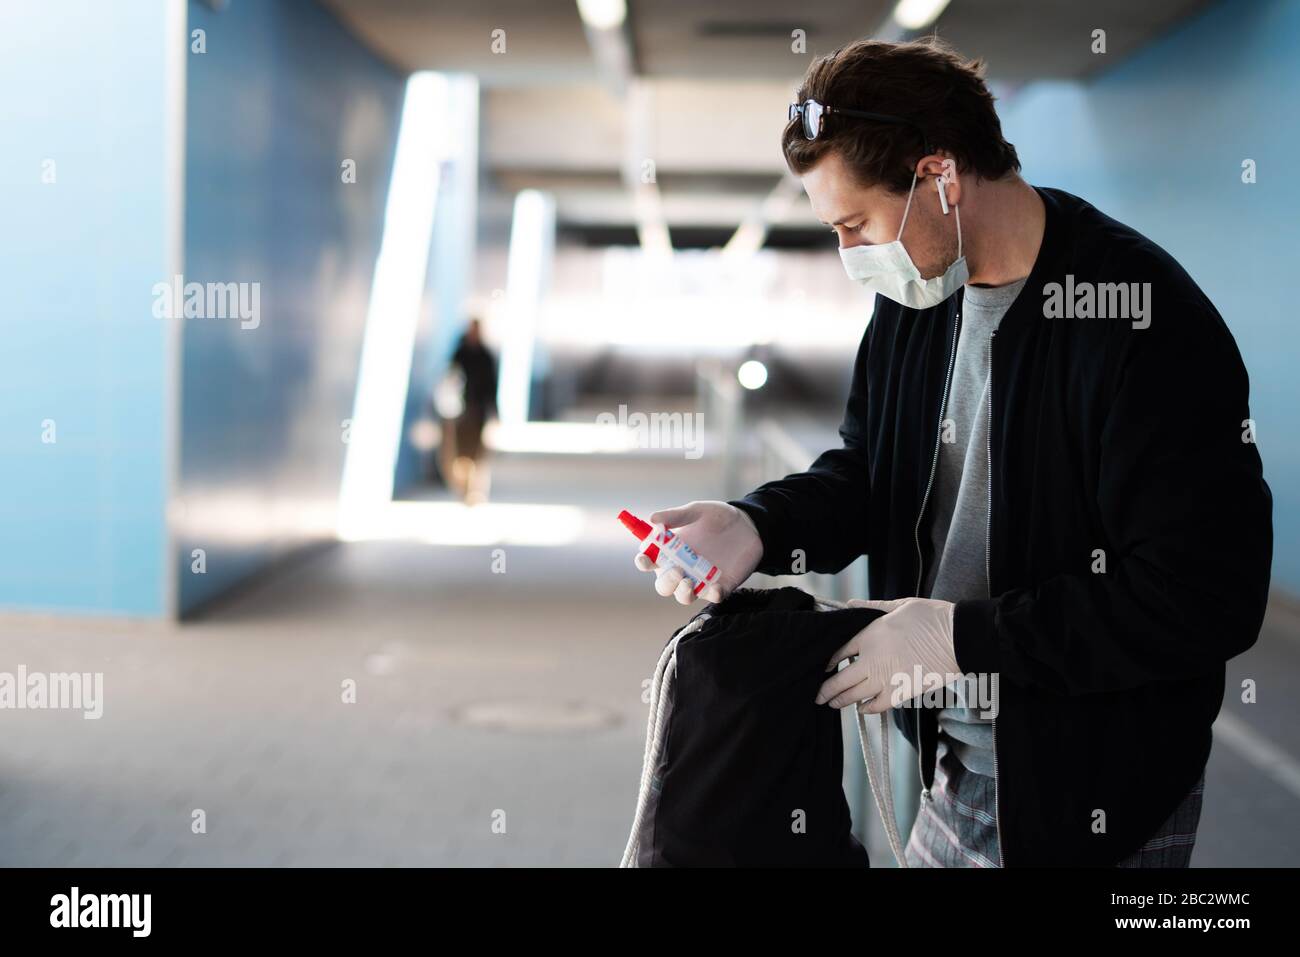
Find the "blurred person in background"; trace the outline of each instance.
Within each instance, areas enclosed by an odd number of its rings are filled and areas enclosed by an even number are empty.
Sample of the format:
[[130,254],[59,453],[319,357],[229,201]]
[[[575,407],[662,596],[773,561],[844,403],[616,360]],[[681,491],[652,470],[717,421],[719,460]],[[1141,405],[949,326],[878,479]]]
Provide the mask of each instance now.
[[457,391],[455,403],[440,402],[444,419],[442,453],[444,474],[455,493],[467,504],[471,505],[486,501],[490,479],[483,434],[487,420],[497,416],[498,367],[496,358],[483,342],[479,318],[471,318],[449,361],[448,375],[443,385]]

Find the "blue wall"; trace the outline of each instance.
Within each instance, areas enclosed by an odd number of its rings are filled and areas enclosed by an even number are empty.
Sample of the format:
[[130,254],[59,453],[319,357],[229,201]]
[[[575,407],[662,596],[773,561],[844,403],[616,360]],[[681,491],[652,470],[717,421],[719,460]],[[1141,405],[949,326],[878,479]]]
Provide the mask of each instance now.
[[[152,315],[152,286],[168,275],[167,227],[177,213],[169,204],[166,188],[168,147],[179,148],[179,132],[166,121],[165,0],[110,4],[95,0],[54,0],[48,3],[0,3],[0,211],[0,281],[3,293],[3,346],[0,350],[0,433],[5,485],[0,501],[0,605],[24,609],[153,616],[165,613],[166,369],[169,326]],[[42,421],[54,419],[56,443],[42,443]],[[43,162],[54,160],[55,183],[42,183]]]
[[[191,319],[183,322],[181,475],[174,516],[182,611],[191,609],[307,541],[332,537],[344,452],[341,423],[351,415],[360,346],[396,139],[405,79],[368,52],[312,0],[232,3],[220,14],[197,2],[189,3],[190,27],[207,30],[207,53],[191,57],[188,77],[185,272],[187,282],[260,282],[260,325],[245,330],[235,319]],[[206,551],[206,574],[192,573],[192,549]],[[357,183],[342,183],[341,163],[356,160]]]
[[[1059,187],[1084,197],[1103,211],[1146,234],[1178,259],[1218,307],[1238,342],[1251,378],[1251,412],[1256,421],[1260,450],[1275,503],[1274,585],[1300,595],[1300,396],[1300,331],[1288,302],[1296,267],[1300,213],[1291,164],[1300,151],[1294,94],[1300,87],[1300,2],[1247,0],[1216,5],[1157,43],[1086,84],[1034,84],[999,105],[1006,134],[1020,152],[1026,178],[1038,185]],[[1241,163],[1248,158],[1257,162],[1257,183],[1242,184]]]

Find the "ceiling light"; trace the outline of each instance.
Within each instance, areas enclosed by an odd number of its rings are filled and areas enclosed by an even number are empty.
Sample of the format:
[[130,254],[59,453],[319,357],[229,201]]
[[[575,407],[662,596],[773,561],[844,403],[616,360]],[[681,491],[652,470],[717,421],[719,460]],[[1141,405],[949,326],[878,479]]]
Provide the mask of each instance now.
[[920,30],[926,28],[934,22],[948,5],[949,0],[899,0],[893,12],[893,19],[903,28],[909,30]]
[[764,364],[757,360],[748,360],[739,367],[737,374],[738,380],[743,387],[750,390],[756,390],[762,387],[768,379],[768,373]]
[[609,30],[621,27],[626,17],[626,0],[577,0],[579,11],[584,22],[593,29],[600,30]]

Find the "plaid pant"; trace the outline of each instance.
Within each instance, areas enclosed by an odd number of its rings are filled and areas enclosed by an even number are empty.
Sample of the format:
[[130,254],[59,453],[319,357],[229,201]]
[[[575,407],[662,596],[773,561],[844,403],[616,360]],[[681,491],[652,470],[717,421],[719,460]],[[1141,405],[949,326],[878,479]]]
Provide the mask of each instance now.
[[1116,866],[1131,868],[1185,868],[1189,866],[1201,812],[1205,778],[1203,770],[1197,782],[1160,829],[1133,854],[1119,862]]
[[[905,859],[909,867],[999,867],[1000,863],[995,814],[995,787],[993,778],[967,771],[946,747],[941,738],[934,782],[929,799],[923,798],[905,850]],[[1117,863],[1118,868],[1185,868],[1189,866],[1201,810],[1204,785],[1204,770],[1197,783],[1162,826],[1135,852]]]

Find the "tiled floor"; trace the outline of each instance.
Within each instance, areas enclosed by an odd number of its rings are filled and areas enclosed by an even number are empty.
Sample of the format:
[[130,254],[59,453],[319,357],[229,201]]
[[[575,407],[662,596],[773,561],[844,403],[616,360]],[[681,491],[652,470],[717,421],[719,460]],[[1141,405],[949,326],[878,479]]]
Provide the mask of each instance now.
[[[389,540],[344,545],[275,573],[202,619],[179,628],[6,620],[0,645],[0,671],[103,671],[106,703],[100,721],[60,711],[0,711],[0,865],[610,865],[621,856],[635,796],[645,731],[641,687],[664,640],[691,612],[650,594],[650,579],[631,568],[631,547],[613,518],[621,506],[642,512],[712,494],[706,464],[666,459],[518,458],[498,463],[494,500],[581,507],[576,541],[560,547],[505,545],[506,572],[492,572],[492,545],[451,546]],[[1212,761],[1196,865],[1300,864],[1296,794],[1265,766],[1268,754],[1219,742]],[[1259,678],[1260,704],[1227,706],[1242,724],[1292,757],[1300,753],[1292,690],[1300,685],[1300,630],[1291,616],[1272,618],[1258,648],[1230,667],[1230,688],[1245,675]],[[474,726],[462,719],[479,705],[518,711],[525,727]],[[594,727],[563,727],[573,705],[594,717]],[[357,703],[342,703],[341,684],[355,679]],[[206,833],[191,832],[194,810],[206,813]]]
[[[691,612],[652,595],[649,578],[632,568],[633,542],[613,519],[619,507],[651,508],[689,498],[689,467],[659,463],[664,498],[646,499],[645,464],[606,459],[592,483],[592,463],[582,463],[589,488],[575,486],[572,458],[525,469],[502,465],[495,490],[501,500],[582,504],[580,539],[563,547],[506,545],[506,573],[492,572],[492,547],[369,541],[341,546],[273,575],[201,620],[178,628],[5,621],[0,670],[103,672],[105,706],[99,721],[60,711],[0,711],[0,865],[284,864],[612,864],[622,853],[636,793],[644,735],[641,688],[664,640]],[[552,729],[516,730],[465,725],[458,709],[497,702]],[[563,728],[570,705],[582,705],[598,726]],[[357,681],[357,703],[342,703],[341,682]],[[194,809],[206,812],[206,834],[191,833]]]

